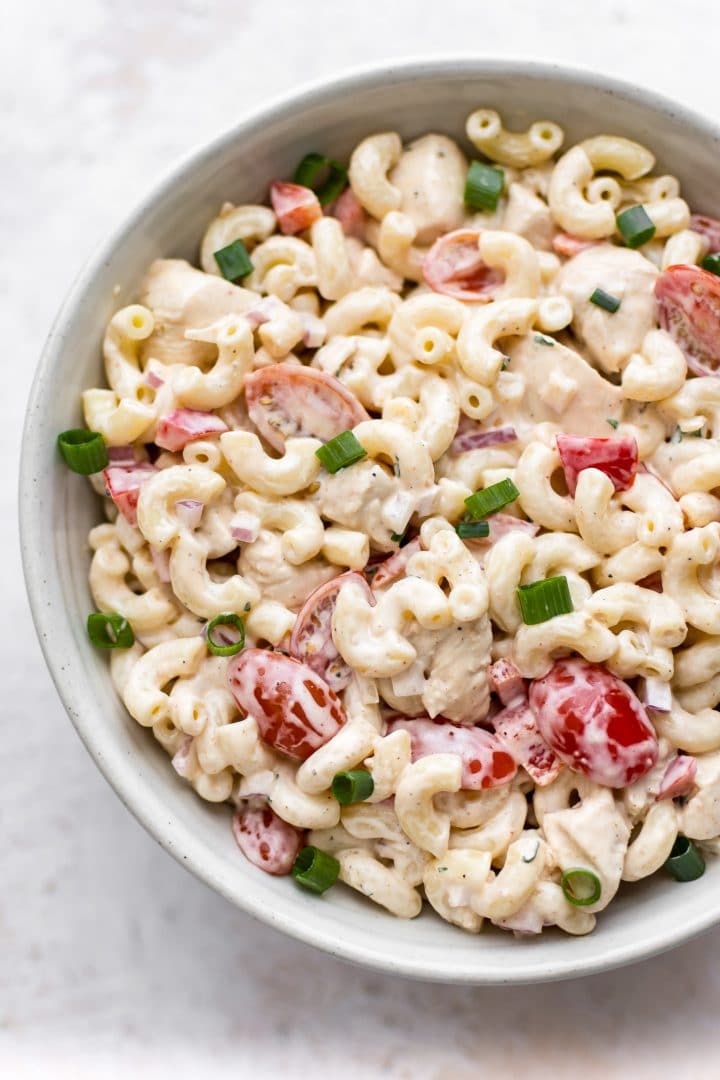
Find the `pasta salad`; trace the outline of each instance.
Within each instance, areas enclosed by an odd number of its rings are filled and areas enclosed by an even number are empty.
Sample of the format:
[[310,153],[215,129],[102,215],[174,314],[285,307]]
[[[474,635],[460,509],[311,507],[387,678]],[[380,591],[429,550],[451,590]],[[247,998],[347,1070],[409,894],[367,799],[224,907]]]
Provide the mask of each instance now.
[[588,934],[621,886],[664,870],[681,882],[699,877],[720,838],[720,222],[690,212],[675,177],[657,174],[651,150],[622,136],[599,134],[565,149],[563,129],[547,120],[515,133],[484,107],[467,118],[465,146],[442,134],[426,134],[405,145],[396,131],[367,136],[344,164],[313,151],[301,161],[292,180],[273,180],[267,205],[223,205],[201,239],[198,268],[177,257],[152,262],[132,304],[112,315],[102,344],[107,385],[81,394],[86,427],[61,433],[58,447],[69,468],[87,475],[104,502],[105,521],[91,530],[89,639],[109,651],[112,680],[128,711],[168,751],[175,772],[204,799],[233,804],[232,830],[240,851],[257,867],[321,895],[339,880],[398,917],[415,918],[427,902],[442,919],[473,933],[488,923],[524,936],[554,925],[571,934]]

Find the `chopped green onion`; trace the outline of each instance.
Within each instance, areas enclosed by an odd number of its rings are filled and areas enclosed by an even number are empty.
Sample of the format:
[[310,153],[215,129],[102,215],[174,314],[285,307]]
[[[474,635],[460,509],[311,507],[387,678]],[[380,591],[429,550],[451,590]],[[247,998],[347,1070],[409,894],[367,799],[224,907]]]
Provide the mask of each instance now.
[[545,346],[552,347],[554,346],[555,342],[554,340],[540,333],[534,335],[534,339],[535,343]]
[[621,300],[597,286],[589,298],[590,302],[610,313],[615,313],[620,308]]
[[462,539],[468,539],[487,538],[489,535],[490,527],[488,521],[461,521],[455,527],[457,535]]
[[[311,152],[304,157],[298,165],[293,178],[294,182],[314,190],[321,205],[325,206],[335,201],[347,185],[347,169],[340,163],[319,153]],[[328,174],[325,182],[316,187],[316,181],[326,170]]]
[[[205,632],[207,646],[210,652],[218,656],[233,656],[243,649],[245,642],[245,630],[243,622],[235,612],[225,612],[217,615],[208,623]],[[238,632],[238,639],[225,644],[218,644],[212,635],[218,626],[231,626]]]
[[87,632],[92,644],[101,649],[130,648],[134,644],[135,638],[132,628],[126,618],[116,613],[95,612],[89,615],[87,621]]
[[517,588],[517,594],[523,620],[528,625],[533,625],[541,623],[559,615],[570,613],[574,610],[567,579],[564,575],[560,575]]
[[66,464],[72,471],[84,475],[90,475],[101,471],[108,465],[109,461],[107,450],[101,434],[87,429],[70,429],[58,435],[57,442],[59,450]]
[[628,208],[617,215],[616,220],[617,226],[628,247],[635,249],[649,241],[655,235],[656,227],[642,205],[638,205]]
[[403,533],[397,533],[393,532],[391,535],[391,540],[396,543],[400,544],[404,538],[405,534]]
[[566,900],[575,906],[583,907],[592,905],[600,899],[602,888],[600,878],[592,871],[582,868],[576,867],[564,871],[561,876],[561,886]]
[[465,504],[470,514],[471,518],[475,520],[483,518],[498,511],[518,498],[519,492],[511,479],[507,478],[501,481],[473,494],[465,500]]
[[328,472],[332,474],[357,462],[367,456],[367,452],[350,430],[341,433],[315,451],[316,456]]
[[703,259],[701,264],[704,269],[716,275],[720,276],[720,252],[711,252]]
[[374,790],[374,782],[370,773],[362,768],[337,773],[332,782],[331,791],[338,803],[344,806],[363,801],[370,797]]
[[245,277],[252,272],[253,266],[244,243],[240,238],[214,253],[217,264],[224,278],[230,281],[235,282]]
[[678,835],[672,848],[670,855],[664,864],[664,869],[678,881],[683,882],[695,880],[703,875],[705,870],[705,862],[702,856],[692,841],[682,835]]
[[606,421],[610,427],[617,431],[619,425],[619,421],[615,419],[611,418],[607,418]]
[[328,890],[336,881],[339,875],[340,865],[337,859],[314,846],[306,846],[298,854],[292,869],[292,875],[298,884],[319,895]]
[[504,186],[504,171],[500,168],[475,161],[472,161],[469,167],[464,192],[464,201],[471,208],[480,210],[495,211]]

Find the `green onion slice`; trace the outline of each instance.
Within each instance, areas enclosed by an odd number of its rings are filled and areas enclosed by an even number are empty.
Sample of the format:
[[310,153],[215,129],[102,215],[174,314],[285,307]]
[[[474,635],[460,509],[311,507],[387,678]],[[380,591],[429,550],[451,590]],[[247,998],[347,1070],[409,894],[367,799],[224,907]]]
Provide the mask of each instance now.
[[306,846],[298,854],[292,869],[292,875],[298,884],[319,895],[328,890],[336,881],[339,875],[340,865],[337,859],[314,846]]
[[99,472],[108,466],[110,460],[101,434],[85,429],[70,429],[58,435],[57,442],[59,450],[66,464],[72,471],[84,475],[89,475]]
[[495,211],[504,186],[504,171],[500,168],[475,161],[472,161],[469,167],[464,192],[465,203],[471,208],[480,210]]
[[695,880],[703,875],[705,870],[705,862],[702,856],[692,841],[682,835],[678,835],[672,848],[670,855],[664,864],[664,869],[678,881],[683,882]]
[[405,533],[399,533],[391,532],[391,540],[396,543],[401,544],[404,538]]
[[367,452],[357,439],[352,431],[348,430],[339,434],[315,451],[317,457],[328,472],[332,474],[357,462],[367,456]]
[[[305,156],[297,166],[293,178],[294,182],[314,190],[321,205],[325,206],[335,201],[347,185],[347,169],[340,163],[319,153],[311,152]],[[326,174],[326,180],[317,186],[317,180]]]
[[132,628],[126,618],[116,613],[95,612],[89,615],[87,621],[87,633],[92,644],[101,649],[130,648],[135,643],[135,637]]
[[649,241],[655,235],[656,227],[642,205],[637,205],[622,211],[616,218],[616,224],[628,247],[637,248]]
[[[241,651],[245,643],[245,630],[243,620],[234,612],[227,612],[216,615],[207,625],[205,633],[207,646],[210,652],[218,656],[232,656]],[[215,629],[222,626],[232,627],[238,634],[237,640],[217,642],[213,636]]]
[[589,298],[592,303],[610,313],[615,313],[621,307],[621,300],[597,286]]
[[554,347],[555,343],[553,339],[539,333],[534,335],[534,342],[537,344],[549,347]]
[[617,431],[619,425],[619,420],[611,418],[607,418],[606,421],[610,427]]
[[498,511],[518,498],[519,492],[511,479],[507,478],[501,481],[473,494],[464,501],[473,520],[483,518]]
[[336,773],[331,786],[332,793],[338,803],[344,806],[363,801],[370,797],[374,790],[374,782],[370,773],[363,769],[357,769]]
[[468,539],[487,538],[489,535],[490,527],[488,521],[461,521],[455,527],[457,535],[462,539]]
[[564,871],[561,876],[561,886],[565,897],[568,902],[579,907],[589,906],[595,903],[600,899],[602,888],[600,879],[594,872],[584,868],[574,867]]
[[702,261],[702,267],[706,270],[716,275],[720,276],[720,252],[710,252]]
[[517,588],[517,595],[523,619],[526,625],[533,625],[541,623],[559,615],[570,613],[574,610],[567,579],[564,575],[560,575]]
[[244,243],[240,238],[213,254],[223,277],[231,282],[235,282],[245,277],[252,272],[253,266]]

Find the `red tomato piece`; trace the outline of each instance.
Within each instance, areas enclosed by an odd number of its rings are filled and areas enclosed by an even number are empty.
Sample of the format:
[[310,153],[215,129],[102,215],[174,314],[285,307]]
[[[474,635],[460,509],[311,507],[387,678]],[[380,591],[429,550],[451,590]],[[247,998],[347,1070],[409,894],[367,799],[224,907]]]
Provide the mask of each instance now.
[[669,798],[674,798],[688,794],[693,788],[697,771],[697,762],[694,756],[688,755],[677,755],[668,764],[661,780],[656,799],[658,801]]
[[490,688],[498,695],[504,707],[511,706],[525,700],[527,696],[526,686],[523,678],[514,663],[506,658],[501,658],[490,666],[488,673]]
[[249,647],[232,658],[228,666],[228,685],[242,711],[256,719],[261,738],[276,749],[296,759],[304,760],[333,737],[345,723],[347,718],[341,701],[325,682],[305,663],[277,652]]
[[240,850],[251,863],[267,873],[276,876],[288,875],[303,843],[303,833],[280,818],[269,806],[257,807],[247,805],[234,813],[232,821],[232,832]]
[[319,370],[294,364],[278,363],[255,371],[246,377],[245,384],[246,399],[249,416],[261,434],[275,449],[282,451],[288,437],[309,436],[326,441],[368,419],[368,415],[356,397],[337,379]]
[[538,786],[545,786],[556,779],[563,767],[562,763],[546,743],[539,731],[534,715],[526,703],[523,702],[512,707],[504,709],[493,718],[494,731],[498,739],[519,766],[523,767]]
[[137,525],[137,505],[141,487],[157,470],[151,463],[141,463],[131,466],[111,465],[104,470],[104,479],[110,496],[117,507],[130,524]]
[[416,538],[394,553],[380,564],[371,581],[372,589],[383,588],[404,576],[409,561],[412,556],[421,550],[420,540]]
[[493,734],[480,727],[462,727],[443,720],[432,720],[426,717],[411,719],[394,719],[388,725],[388,732],[403,729],[410,733],[412,760],[416,761],[431,754],[444,753],[458,754],[461,758],[463,766],[461,784],[462,790],[480,790],[496,787],[509,782],[517,772],[515,760]]
[[708,216],[695,214],[691,216],[690,228],[707,239],[709,252],[715,252],[720,250],[720,221]]
[[487,266],[481,258],[478,245],[480,231],[459,228],[439,238],[432,246],[425,257],[422,268],[425,281],[435,291],[466,301],[487,302],[493,299],[496,288],[503,282],[504,276],[498,271]]
[[308,596],[296,619],[290,640],[289,653],[295,658],[302,661],[315,672],[337,693],[348,685],[352,677],[352,670],[341,657],[333,641],[331,631],[332,617],[339,589],[347,582],[353,582],[361,587],[372,604],[376,602],[365,578],[359,573],[350,571],[330,580],[317,588]]
[[229,428],[219,417],[210,412],[185,408],[178,408],[158,420],[155,442],[159,447],[174,452],[181,451],[189,442],[226,432]]
[[598,245],[601,241],[586,239],[567,233],[561,232],[556,234],[552,241],[552,247],[556,253],[565,257],[570,258],[588,249]]
[[614,788],[624,787],[646,774],[656,763],[658,756],[657,736],[640,701],[627,684],[600,665],[571,657],[558,660],[547,675],[530,683],[529,703],[537,722],[538,729],[548,745],[569,768],[584,774],[597,783]]
[[270,199],[282,234],[291,235],[304,231],[322,216],[322,209],[316,195],[311,189],[301,185],[279,181],[272,181],[270,188]]
[[684,265],[674,265],[662,272],[656,280],[654,291],[658,306],[660,324],[673,338],[684,354],[689,368],[696,375],[717,375],[720,367],[720,277],[696,266]]
[[331,213],[340,223],[346,236],[364,239],[367,219],[364,209],[351,188],[347,187],[334,203],[331,209]]
[[579,474],[583,469],[594,468],[605,473],[612,481],[616,491],[626,490],[632,486],[638,469],[638,447],[634,437],[586,437],[562,434],[556,436],[557,446],[561,459],[569,492],[574,497]]

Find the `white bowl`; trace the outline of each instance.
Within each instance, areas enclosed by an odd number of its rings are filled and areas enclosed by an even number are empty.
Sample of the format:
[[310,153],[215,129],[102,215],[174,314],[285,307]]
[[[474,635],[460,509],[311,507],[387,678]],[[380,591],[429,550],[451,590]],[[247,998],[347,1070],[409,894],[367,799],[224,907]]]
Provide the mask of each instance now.
[[720,862],[711,861],[702,880],[680,885],[662,876],[622,890],[589,937],[570,938],[551,931],[532,941],[490,931],[473,938],[427,911],[415,921],[399,921],[341,886],[320,900],[298,889],[291,880],[265,876],[241,856],[231,835],[229,809],[205,804],[172,770],[166,755],[126,713],[112,688],[105,655],[95,652],[85,634],[85,617],[93,607],[87,583],[89,555],[85,536],[100,514],[86,481],[65,471],[55,452],[56,433],[80,421],[80,390],[102,383],[100,345],[104,326],[115,309],[131,301],[146,265],[159,254],[195,259],[203,228],[223,201],[263,201],[270,178],[288,176],[304,153],[317,149],[343,160],[364,134],[394,128],[407,138],[438,129],[463,140],[465,116],[475,107],[492,106],[501,111],[509,127],[526,126],[534,119],[553,119],[564,126],[568,143],[605,129],[639,139],[657,153],[659,170],[676,174],[692,207],[720,215],[720,131],[709,122],[656,95],[604,77],[547,64],[452,58],[387,65],[302,90],[252,116],[178,168],[148,197],[79,277],[53,327],[33,385],[23,442],[20,509],[24,567],[33,615],[44,653],[62,701],[91,755],[126,805],[161,844],[195,874],[240,907],[278,929],[349,960],[409,976],[458,983],[517,983],[555,979],[595,972],[657,953],[720,921]]

